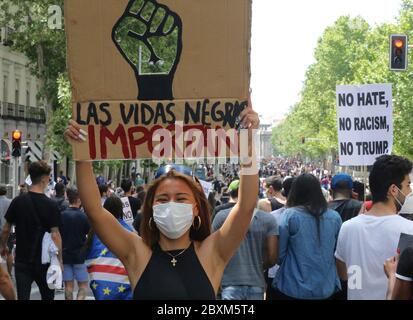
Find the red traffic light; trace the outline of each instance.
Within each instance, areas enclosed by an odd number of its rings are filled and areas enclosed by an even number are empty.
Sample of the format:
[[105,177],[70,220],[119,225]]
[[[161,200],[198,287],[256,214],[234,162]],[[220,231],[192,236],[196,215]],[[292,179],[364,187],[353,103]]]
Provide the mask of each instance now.
[[13,130],[12,136],[13,140],[20,140],[22,135],[21,132],[22,131],[15,130],[14,132]]
[[21,156],[22,140],[22,132],[18,130],[14,130],[12,133],[12,156],[16,158]]
[[395,71],[403,71],[407,70],[408,60],[408,39],[406,35],[401,34],[397,35],[390,35],[390,70]]
[[399,39],[394,41],[394,46],[399,49],[400,49],[404,46],[404,42],[401,40]]

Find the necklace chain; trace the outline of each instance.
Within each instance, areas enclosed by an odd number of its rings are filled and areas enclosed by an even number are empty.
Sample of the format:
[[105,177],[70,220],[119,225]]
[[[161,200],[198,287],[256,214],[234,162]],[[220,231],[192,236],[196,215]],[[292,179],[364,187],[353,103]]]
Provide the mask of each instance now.
[[171,257],[172,257],[171,261],[170,261],[173,267],[175,267],[177,262],[176,258],[182,254],[188,249],[189,249],[191,245],[186,248],[182,250],[182,251],[175,255],[173,255],[170,253],[166,251],[163,251],[167,254]]

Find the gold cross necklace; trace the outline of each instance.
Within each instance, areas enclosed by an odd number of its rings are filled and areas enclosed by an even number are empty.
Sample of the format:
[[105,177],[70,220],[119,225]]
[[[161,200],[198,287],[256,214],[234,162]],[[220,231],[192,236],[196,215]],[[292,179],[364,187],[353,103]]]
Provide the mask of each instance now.
[[170,261],[173,267],[176,267],[176,263],[179,262],[175,259],[182,254],[188,249],[190,248],[192,244],[191,245],[184,249],[182,251],[175,255],[173,255],[170,253],[166,251],[164,252],[167,254],[171,257],[172,257],[171,261]]

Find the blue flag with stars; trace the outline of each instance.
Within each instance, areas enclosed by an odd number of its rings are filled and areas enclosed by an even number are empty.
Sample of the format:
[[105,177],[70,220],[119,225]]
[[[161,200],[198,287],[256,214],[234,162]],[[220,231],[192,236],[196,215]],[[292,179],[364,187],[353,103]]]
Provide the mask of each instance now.
[[[132,291],[126,269],[121,262],[100,240],[95,234],[94,236],[91,249],[88,254],[86,262],[89,274],[90,282],[90,286],[96,300],[132,300]],[[132,230],[122,219],[118,219],[119,223],[126,229],[132,232]]]

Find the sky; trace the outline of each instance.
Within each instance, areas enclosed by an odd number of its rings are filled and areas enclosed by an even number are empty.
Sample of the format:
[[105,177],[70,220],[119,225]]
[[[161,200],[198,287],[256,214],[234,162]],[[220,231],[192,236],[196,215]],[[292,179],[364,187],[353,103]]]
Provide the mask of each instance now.
[[[348,15],[352,17],[361,16],[372,26],[386,22],[394,23],[401,7],[401,0],[290,0],[286,1],[276,0],[253,0],[252,42],[251,65],[252,76],[251,80],[253,107],[266,120],[283,118],[288,112],[290,107],[300,100],[300,92],[302,88],[306,70],[310,64],[315,63],[314,52],[318,40],[322,35],[326,27],[332,25],[340,16]],[[287,49],[284,44],[297,42],[299,50],[294,51]]]

